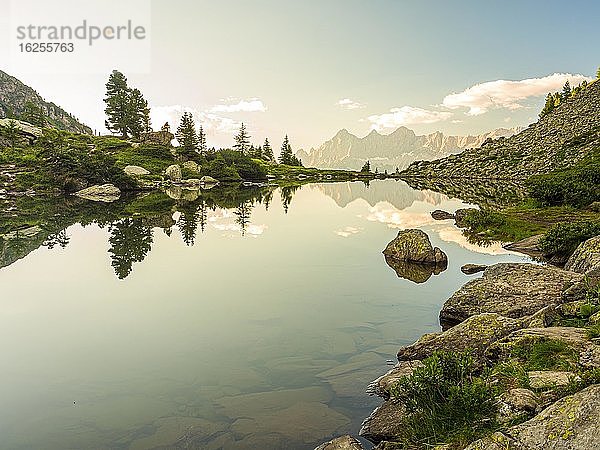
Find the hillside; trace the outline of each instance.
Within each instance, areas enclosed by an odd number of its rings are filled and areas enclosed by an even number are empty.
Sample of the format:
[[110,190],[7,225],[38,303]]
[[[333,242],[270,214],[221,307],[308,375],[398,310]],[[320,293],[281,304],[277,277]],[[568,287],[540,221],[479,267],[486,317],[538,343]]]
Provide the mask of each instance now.
[[454,155],[435,161],[422,161],[414,163],[402,174],[407,177],[446,178],[524,179],[535,174],[539,174],[571,166],[595,149],[600,148],[600,82],[596,81],[575,96],[569,98],[523,131],[509,138],[483,143],[480,147],[464,151],[459,155]]
[[48,102],[41,97],[35,90],[24,84],[16,78],[0,70],[0,118],[21,118],[25,112],[27,103],[32,103],[36,106],[42,109],[47,121],[50,125],[62,130],[78,133],[91,134],[92,132],[91,128],[81,123],[73,116],[52,102]]
[[300,150],[296,153],[305,165],[323,168],[338,168],[359,170],[366,161],[370,161],[372,167],[393,172],[397,168],[403,170],[411,163],[418,160],[433,160],[463,151],[465,148],[478,147],[488,138],[509,137],[521,129],[500,129],[477,136],[447,136],[440,132],[418,136],[411,130],[405,127],[400,127],[390,134],[382,135],[374,130],[361,139],[344,129],[339,131],[334,137],[317,148],[307,152]]

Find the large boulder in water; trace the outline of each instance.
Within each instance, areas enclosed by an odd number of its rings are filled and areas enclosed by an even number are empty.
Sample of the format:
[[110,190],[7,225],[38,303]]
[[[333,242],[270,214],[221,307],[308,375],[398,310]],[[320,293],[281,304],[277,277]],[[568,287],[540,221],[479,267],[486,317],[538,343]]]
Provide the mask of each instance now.
[[108,202],[112,202],[119,199],[121,192],[119,188],[111,184],[105,184],[101,185],[96,185],[88,187],[79,191],[74,194],[77,196],[89,200],[93,201]]
[[549,305],[556,305],[564,303],[566,299],[563,295],[568,288],[576,284],[583,279],[583,275],[555,268],[525,263],[501,263],[489,267],[484,271],[482,277],[468,282],[451,296],[444,304],[440,313],[440,321],[443,327],[447,328],[463,321],[469,317],[483,313],[496,313],[506,317],[515,318],[520,318],[534,314]]
[[165,169],[165,174],[171,181],[176,182],[180,182],[182,178],[182,174],[181,169],[179,165],[174,164],[169,166]]
[[397,261],[436,265],[447,264],[447,255],[437,247],[433,247],[426,233],[421,230],[415,229],[400,230],[396,238],[389,243],[383,252],[385,256]]
[[600,385],[593,385],[573,395],[562,398],[531,419],[521,424],[511,427],[504,432],[497,432],[488,437],[475,441],[464,450],[523,450],[527,449],[562,450],[587,450],[600,448],[600,433],[598,433],[598,425],[600,421]]

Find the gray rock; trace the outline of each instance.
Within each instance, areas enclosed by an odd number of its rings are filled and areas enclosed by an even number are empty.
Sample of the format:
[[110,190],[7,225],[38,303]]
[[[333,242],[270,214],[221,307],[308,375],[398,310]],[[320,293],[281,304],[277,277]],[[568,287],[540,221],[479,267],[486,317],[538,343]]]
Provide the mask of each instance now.
[[390,401],[386,401],[374,410],[369,417],[364,420],[359,431],[359,435],[376,444],[382,441],[392,441],[396,440],[402,427],[407,414],[406,408],[401,404]]
[[398,260],[390,256],[385,255],[385,260],[389,267],[391,267],[396,273],[398,277],[406,279],[418,284],[426,282],[433,275],[437,275],[446,270],[447,264],[443,263],[437,264],[431,264],[417,263]]
[[534,257],[542,257],[543,253],[539,246],[540,241],[544,234],[538,234],[503,246],[504,249],[528,255]]
[[461,267],[461,271],[465,274],[474,274],[483,271],[488,267],[487,265],[475,264],[466,264]]
[[174,182],[178,182],[181,181],[182,177],[181,169],[179,165],[169,165],[165,170],[165,174],[170,180]]
[[539,400],[536,394],[529,389],[515,388],[501,394],[498,403],[498,418],[501,423],[508,423],[520,419],[529,417],[535,413],[539,407]]
[[568,371],[529,371],[528,375],[530,386],[535,389],[545,389],[563,386],[567,386],[570,382],[576,378],[575,373]]
[[367,393],[370,395],[377,395],[387,400],[390,398],[390,388],[402,378],[402,377],[411,375],[416,368],[424,366],[422,362],[418,360],[413,361],[401,361],[385,374],[370,383],[367,389]]
[[438,248],[432,246],[426,233],[421,230],[415,229],[400,230],[396,238],[391,241],[384,250],[383,254],[398,261],[437,265],[447,263],[447,257],[445,253]]
[[141,176],[150,174],[150,172],[146,169],[140,166],[132,165],[128,165],[123,169],[126,174],[132,176]]
[[75,195],[85,199],[93,201],[108,202],[112,202],[118,200],[120,196],[121,191],[115,186],[111,184],[104,184],[102,185],[96,185],[88,187],[79,191],[75,193]]
[[435,220],[441,220],[454,219],[455,215],[445,211],[441,210],[434,210],[431,214],[432,218]]
[[313,450],[363,450],[363,447],[360,442],[351,436],[346,435],[334,439],[318,446]]
[[521,318],[535,313],[548,305],[563,303],[562,293],[571,285],[582,280],[583,275],[551,267],[522,263],[501,263],[489,267],[485,270],[482,277],[468,282],[450,297],[445,303],[440,313],[440,320],[443,327],[447,328],[461,322],[471,316],[487,312],[495,313],[512,318]]
[[476,441],[468,446],[465,450],[588,450],[600,448],[600,433],[598,433],[598,425],[600,421],[600,385],[593,385],[573,395],[562,398],[531,419],[521,424],[509,428],[505,433],[497,432],[488,437]]
[[568,260],[564,268],[568,270],[584,274],[594,269],[600,268],[600,236],[596,236],[585,241],[580,244]]

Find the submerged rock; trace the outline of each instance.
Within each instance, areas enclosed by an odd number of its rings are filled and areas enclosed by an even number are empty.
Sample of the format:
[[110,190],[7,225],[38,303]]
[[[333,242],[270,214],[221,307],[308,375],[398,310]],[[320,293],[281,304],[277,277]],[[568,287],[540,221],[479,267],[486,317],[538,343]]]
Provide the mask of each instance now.
[[474,274],[483,271],[488,267],[487,265],[473,264],[466,264],[461,267],[461,271],[465,274]]
[[440,313],[440,321],[443,328],[448,328],[474,315],[487,312],[500,314],[506,317],[519,318],[531,315],[549,305],[563,303],[563,292],[572,285],[582,280],[583,276],[577,273],[561,270],[557,268],[524,263],[501,263],[489,267],[484,271],[483,277],[468,282],[450,297],[445,303]]
[[74,194],[77,196],[89,200],[93,201],[108,202],[112,202],[118,200],[121,192],[119,188],[111,184],[105,184],[101,185],[96,185],[88,187],[79,191]]
[[433,247],[426,233],[421,230],[415,229],[400,230],[396,238],[391,241],[384,250],[383,254],[398,261],[437,265],[447,263],[447,255],[437,247]]
[[441,210],[434,210],[431,214],[432,218],[435,220],[441,220],[454,219],[455,215],[445,211]]
[[182,178],[182,176],[181,169],[179,165],[174,164],[169,166],[165,169],[165,174],[171,181],[176,182],[180,182]]
[[600,448],[600,433],[598,433],[598,423],[600,423],[600,385],[593,385],[573,395],[565,397],[553,404],[531,419],[521,424],[509,428],[505,433],[497,432],[488,437],[479,440],[469,445],[465,450],[525,450],[529,449],[550,450],[588,450]]
[[318,446],[313,450],[363,450],[363,447],[360,442],[351,436],[346,435],[334,439]]

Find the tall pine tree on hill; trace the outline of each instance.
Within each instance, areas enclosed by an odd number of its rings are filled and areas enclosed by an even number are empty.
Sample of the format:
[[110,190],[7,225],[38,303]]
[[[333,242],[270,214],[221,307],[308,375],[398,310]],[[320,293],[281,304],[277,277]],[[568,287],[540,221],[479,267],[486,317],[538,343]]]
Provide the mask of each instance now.
[[190,156],[197,152],[199,144],[195,130],[195,126],[192,113],[188,112],[184,112],[183,114],[175,135],[179,145],[179,153],[183,156]]
[[271,162],[275,160],[274,156],[273,151],[267,138],[265,138],[265,141],[262,147],[262,155],[264,159]]
[[122,137],[127,138],[129,129],[128,123],[130,91],[128,87],[126,78],[120,71],[113,70],[106,85],[106,97],[104,101],[106,104],[105,112],[108,118],[105,122],[106,128],[112,132],[116,133],[120,133]]
[[246,154],[249,149],[250,145],[250,137],[243,122],[238,133],[235,137],[235,142],[234,149]]

